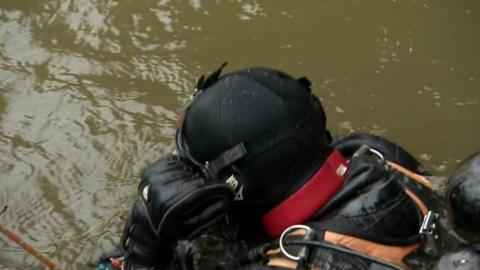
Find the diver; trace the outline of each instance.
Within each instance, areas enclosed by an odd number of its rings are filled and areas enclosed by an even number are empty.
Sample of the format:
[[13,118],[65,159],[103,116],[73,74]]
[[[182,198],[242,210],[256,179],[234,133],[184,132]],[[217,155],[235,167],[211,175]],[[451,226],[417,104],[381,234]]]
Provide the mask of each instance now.
[[[223,250],[215,250],[215,263],[202,267],[224,269],[309,269],[317,267],[321,269],[408,269],[407,258],[418,251],[437,256],[446,249],[440,240],[442,233],[438,221],[438,202],[442,200],[432,191],[429,183],[423,175],[427,173],[411,155],[399,146],[378,136],[357,133],[334,138],[326,128],[326,117],[320,101],[311,91],[308,79],[304,77],[296,79],[280,71],[263,68],[246,69],[221,76],[222,67],[206,78],[202,77],[198,80],[195,94],[180,118],[175,140],[177,153],[163,157],[143,171],[138,190],[139,196],[125,225],[121,241],[124,254],[122,265],[123,269],[200,269],[202,258],[190,252],[192,247],[181,248],[179,240],[200,238],[206,232],[219,233],[215,226],[221,224],[236,228],[233,237],[227,237]],[[202,251],[214,250],[212,244]]]

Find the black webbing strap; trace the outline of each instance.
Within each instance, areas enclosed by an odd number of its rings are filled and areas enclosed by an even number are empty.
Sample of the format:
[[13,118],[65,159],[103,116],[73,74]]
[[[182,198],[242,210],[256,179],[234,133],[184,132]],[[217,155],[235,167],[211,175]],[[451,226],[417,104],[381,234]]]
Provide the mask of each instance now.
[[242,158],[247,155],[247,151],[243,142],[242,142],[224,152],[218,156],[214,159],[208,162],[205,166],[207,170],[211,175],[211,176],[216,177],[221,170]]

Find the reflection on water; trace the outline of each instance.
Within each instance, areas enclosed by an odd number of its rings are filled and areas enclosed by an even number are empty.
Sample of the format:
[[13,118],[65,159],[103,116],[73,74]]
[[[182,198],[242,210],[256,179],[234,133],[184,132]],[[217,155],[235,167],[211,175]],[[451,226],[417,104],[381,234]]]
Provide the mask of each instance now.
[[[0,222],[14,230],[69,269],[87,269],[86,263],[95,259],[101,250],[111,248],[118,240],[123,220],[134,197],[139,173],[145,165],[172,149],[177,115],[190,96],[193,84],[199,75],[213,69],[227,59],[232,70],[248,66],[270,66],[286,70],[296,76],[307,75],[314,83],[314,91],[321,97],[329,116],[328,125],[336,134],[356,130],[381,134],[403,145],[440,175],[446,175],[460,159],[479,149],[480,81],[480,4],[475,0],[456,2],[375,0],[368,3],[357,1],[332,1],[291,3],[287,1],[264,2],[255,0],[207,1],[196,0],[182,1],[102,1],[80,0],[23,1],[3,0],[0,8],[0,205],[9,204],[9,210],[0,217]],[[4,237],[0,237],[0,269],[41,268],[37,262]]]

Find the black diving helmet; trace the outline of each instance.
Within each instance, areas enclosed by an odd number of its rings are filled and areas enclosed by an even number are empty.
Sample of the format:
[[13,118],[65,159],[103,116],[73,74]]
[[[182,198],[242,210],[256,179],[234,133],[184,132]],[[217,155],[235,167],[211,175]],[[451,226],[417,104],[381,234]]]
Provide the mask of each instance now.
[[477,152],[461,163],[451,176],[447,185],[447,194],[446,192],[449,214],[449,219],[456,233],[459,236],[469,243],[480,243],[480,152]]
[[207,176],[228,183],[236,193],[236,199],[252,207],[256,214],[262,214],[286,198],[306,182],[311,174],[319,167],[331,151],[329,134],[326,128],[326,116],[319,100],[311,93],[310,82],[304,77],[297,79],[277,70],[265,68],[251,68],[220,76],[223,66],[206,79],[202,78],[198,81],[195,96],[184,112],[180,119],[176,135],[176,150],[180,156],[199,167]]

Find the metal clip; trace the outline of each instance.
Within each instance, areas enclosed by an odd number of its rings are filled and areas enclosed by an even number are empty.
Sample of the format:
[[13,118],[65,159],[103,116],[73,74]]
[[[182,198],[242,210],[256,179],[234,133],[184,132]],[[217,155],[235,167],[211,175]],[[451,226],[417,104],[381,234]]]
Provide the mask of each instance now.
[[434,255],[438,253],[438,249],[436,243],[438,241],[439,237],[438,229],[437,224],[439,216],[438,214],[433,212],[434,211],[429,210],[425,216],[420,227],[419,234],[423,236],[425,241],[425,253]]
[[428,211],[423,220],[420,228],[419,233],[423,235],[432,235],[436,229],[436,222],[438,218],[439,215],[430,210],[431,211]]
[[385,161],[385,159],[383,155],[380,151],[376,150],[377,149],[370,148],[369,151],[374,154],[380,159],[378,160]]
[[293,225],[284,230],[280,237],[279,242],[280,249],[283,255],[292,260],[297,261],[303,261],[308,255],[308,250],[304,248],[300,249],[298,256],[295,256],[291,254],[285,249],[284,244],[284,239],[288,234],[294,230],[301,229],[305,230],[305,235],[304,240],[313,240],[315,236],[315,231],[310,228],[309,226],[303,225]]
[[385,159],[383,155],[380,151],[376,150],[365,144],[363,144],[358,148],[352,156],[352,159],[354,159],[367,153],[368,152],[372,153],[373,154],[381,161],[385,161]]

